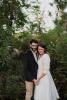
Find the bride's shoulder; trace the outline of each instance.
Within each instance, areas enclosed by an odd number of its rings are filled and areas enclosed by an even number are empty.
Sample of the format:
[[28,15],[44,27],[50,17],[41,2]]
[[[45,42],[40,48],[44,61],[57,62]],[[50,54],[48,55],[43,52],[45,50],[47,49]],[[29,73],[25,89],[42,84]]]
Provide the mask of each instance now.
[[50,57],[48,53],[45,53],[43,56],[44,60],[46,57],[46,59],[50,59]]
[[49,57],[49,55],[50,54],[46,53],[42,56],[47,57]]

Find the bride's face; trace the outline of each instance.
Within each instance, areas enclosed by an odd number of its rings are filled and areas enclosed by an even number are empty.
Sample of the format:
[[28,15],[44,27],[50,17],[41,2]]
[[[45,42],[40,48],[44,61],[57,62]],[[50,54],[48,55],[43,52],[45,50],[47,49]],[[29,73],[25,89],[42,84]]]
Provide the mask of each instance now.
[[38,51],[39,55],[43,55],[44,53],[44,48],[43,48],[39,46],[38,47]]

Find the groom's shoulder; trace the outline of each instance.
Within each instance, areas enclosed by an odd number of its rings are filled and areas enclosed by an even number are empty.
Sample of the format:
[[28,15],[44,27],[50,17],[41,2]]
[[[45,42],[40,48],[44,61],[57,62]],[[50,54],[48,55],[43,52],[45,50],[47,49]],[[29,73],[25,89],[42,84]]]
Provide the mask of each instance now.
[[28,49],[25,53],[26,58],[28,55],[28,57],[32,54],[31,50]]
[[25,53],[26,55],[31,53],[31,50],[29,48]]

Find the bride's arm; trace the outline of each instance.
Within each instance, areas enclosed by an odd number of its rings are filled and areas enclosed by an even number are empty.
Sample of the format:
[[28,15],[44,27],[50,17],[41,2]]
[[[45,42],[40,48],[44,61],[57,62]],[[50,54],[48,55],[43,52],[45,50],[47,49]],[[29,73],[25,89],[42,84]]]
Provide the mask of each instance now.
[[40,78],[39,76],[37,80],[39,80],[43,78],[46,74],[43,72],[40,76]]
[[42,62],[42,69],[43,67],[41,75],[38,77],[37,82],[38,84],[39,82],[48,72],[50,68],[50,59],[48,55],[47,54],[43,57]]
[[47,53],[46,56],[45,54],[42,60],[42,72],[39,78],[38,77],[39,80],[45,76],[48,72],[50,68],[50,57],[48,55]]
[[43,73],[37,78],[36,84],[34,85],[38,85],[40,80],[47,74]]

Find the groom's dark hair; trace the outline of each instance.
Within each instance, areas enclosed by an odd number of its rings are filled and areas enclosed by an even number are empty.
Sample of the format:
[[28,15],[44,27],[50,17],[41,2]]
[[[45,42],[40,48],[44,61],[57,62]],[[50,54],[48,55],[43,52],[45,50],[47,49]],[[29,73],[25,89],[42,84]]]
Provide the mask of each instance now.
[[39,44],[38,43],[38,41],[34,39],[33,38],[30,42],[30,44],[35,43]]

